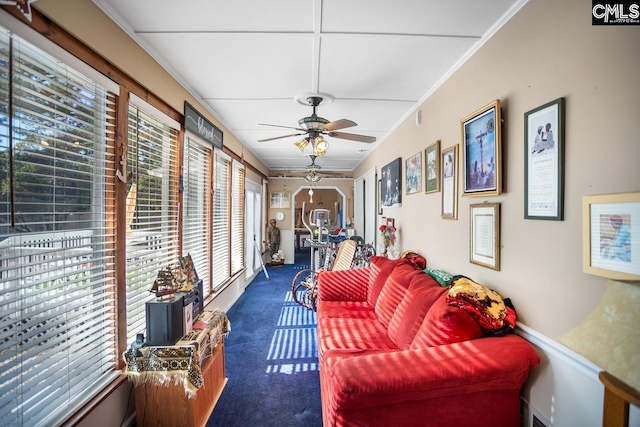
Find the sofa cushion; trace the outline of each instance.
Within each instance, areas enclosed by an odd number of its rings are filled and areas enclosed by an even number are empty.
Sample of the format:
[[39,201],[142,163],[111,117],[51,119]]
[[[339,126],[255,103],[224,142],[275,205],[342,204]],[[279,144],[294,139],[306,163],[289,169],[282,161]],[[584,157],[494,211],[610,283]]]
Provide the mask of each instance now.
[[387,327],[398,306],[403,299],[411,282],[412,278],[422,272],[416,269],[408,263],[399,263],[391,272],[384,285],[377,300],[375,307],[375,311],[378,318],[386,328]]
[[409,349],[412,341],[415,335],[422,323],[426,314],[434,302],[441,296],[448,291],[443,288],[429,275],[420,270],[411,280],[409,287],[404,297],[395,311],[388,326],[389,336],[398,347],[403,350]]
[[373,308],[366,301],[330,301],[318,300],[317,320],[325,318],[344,318],[365,319],[369,319],[373,320],[377,318]]
[[377,300],[382,289],[390,274],[397,265],[407,262],[403,259],[391,260],[385,257],[377,256],[370,257],[371,264],[370,265],[369,287],[367,295],[367,302],[373,307],[375,307]]
[[478,324],[469,313],[462,309],[457,307],[448,305],[447,300],[447,294],[445,291],[434,303],[429,310],[426,315],[423,322],[415,336],[411,344],[410,349],[416,349],[425,348],[466,341],[482,337],[484,333]]
[[397,350],[395,344],[389,339],[386,327],[381,324],[378,320],[366,319],[330,318],[324,318],[318,321],[318,350],[320,355],[330,350]]

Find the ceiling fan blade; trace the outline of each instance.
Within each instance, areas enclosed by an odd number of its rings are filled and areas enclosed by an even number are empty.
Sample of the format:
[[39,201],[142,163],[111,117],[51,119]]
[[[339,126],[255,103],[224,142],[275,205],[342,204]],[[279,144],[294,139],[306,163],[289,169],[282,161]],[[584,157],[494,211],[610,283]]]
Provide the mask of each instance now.
[[306,132],[306,130],[301,128],[287,126],[270,124],[258,123],[258,125],[268,126],[275,127],[283,128],[294,129],[299,131]]
[[343,119],[335,121],[331,122],[324,125],[323,128],[326,131],[332,131],[346,128],[356,126],[358,125],[354,122],[350,120],[344,119]]
[[341,132],[328,132],[328,135],[332,137],[362,142],[368,143],[372,143],[376,141],[375,137],[347,133]]
[[304,133],[296,133],[298,134],[293,134],[276,137],[266,139],[258,140],[258,142],[265,142],[279,139],[286,138],[294,136],[304,135]]

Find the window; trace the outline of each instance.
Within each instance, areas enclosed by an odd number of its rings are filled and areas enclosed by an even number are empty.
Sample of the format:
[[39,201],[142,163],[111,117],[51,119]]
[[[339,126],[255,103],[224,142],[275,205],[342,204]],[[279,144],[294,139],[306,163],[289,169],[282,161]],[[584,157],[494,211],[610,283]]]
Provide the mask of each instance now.
[[127,302],[127,343],[133,342],[136,334],[145,331],[145,303],[154,297],[150,291],[160,269],[177,265],[178,253],[178,131],[179,125],[133,95],[129,111],[127,161],[129,174],[127,200],[127,248],[126,252],[127,272],[126,276]]
[[83,399],[94,394],[116,376],[114,237],[113,197],[115,186],[113,126],[114,94],[18,37],[0,29],[0,335],[0,417],[3,425],[52,425],[77,408]]
[[234,159],[232,166],[232,216],[231,239],[231,260],[232,274],[235,274],[244,268],[244,205],[245,199],[244,186],[244,165]]
[[212,145],[204,144],[193,138],[187,136],[185,147],[183,180],[184,184],[183,205],[183,255],[190,254],[199,277],[203,282],[204,294],[208,295],[211,285],[210,279],[211,253],[211,203]]
[[227,282],[230,277],[230,230],[229,225],[231,216],[229,199],[230,197],[229,187],[230,181],[230,158],[220,150],[216,149],[214,153],[214,180],[213,185],[214,189],[213,212],[212,258],[213,273],[212,276],[212,285],[214,292]]

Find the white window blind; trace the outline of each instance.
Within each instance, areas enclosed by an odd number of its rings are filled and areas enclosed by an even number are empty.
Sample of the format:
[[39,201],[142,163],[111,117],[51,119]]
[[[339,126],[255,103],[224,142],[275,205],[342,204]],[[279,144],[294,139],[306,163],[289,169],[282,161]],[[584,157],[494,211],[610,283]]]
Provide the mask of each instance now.
[[149,292],[161,268],[177,265],[178,251],[178,190],[177,179],[178,145],[178,131],[159,119],[134,105],[129,105],[127,161],[128,171],[131,175],[128,183],[127,206],[127,248],[126,252],[127,272],[127,343],[133,342],[136,334],[145,331],[145,303],[152,298],[153,294]]
[[213,273],[212,274],[212,287],[214,291],[221,287],[230,277],[230,220],[231,216],[230,207],[230,193],[229,189],[230,181],[230,159],[223,153],[216,149],[214,152],[214,186],[213,213],[212,260]]
[[104,383],[116,375],[114,239],[113,199],[115,186],[113,126],[115,95],[16,36],[12,37],[0,28],[0,192],[0,418],[5,426],[54,425],[83,401],[97,393]]
[[234,160],[232,164],[232,211],[231,234],[231,259],[232,275],[244,268],[244,212],[245,194],[244,190],[245,186],[244,173],[245,173],[244,166],[239,161]]
[[212,145],[204,144],[193,138],[187,136],[185,147],[183,180],[184,184],[183,203],[183,255],[190,254],[192,258],[199,278],[203,280],[204,295],[208,295],[211,287],[210,275],[211,257],[211,201]]

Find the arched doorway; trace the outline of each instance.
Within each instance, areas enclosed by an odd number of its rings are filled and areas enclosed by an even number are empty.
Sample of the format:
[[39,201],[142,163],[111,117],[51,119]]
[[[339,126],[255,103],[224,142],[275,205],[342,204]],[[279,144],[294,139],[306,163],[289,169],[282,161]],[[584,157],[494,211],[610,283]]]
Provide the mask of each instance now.
[[[304,213],[302,211],[302,202],[305,202],[307,213],[313,209],[328,209],[331,213],[331,218],[335,225],[335,228],[344,228],[346,223],[346,208],[347,196],[339,187],[330,185],[309,185],[300,187],[292,194],[292,210],[291,214],[292,228],[294,231],[294,238],[292,244],[292,253],[295,254],[298,249],[303,247],[304,237],[308,237],[308,233],[302,222],[301,217]],[[313,203],[310,203],[309,189],[313,189]]]

